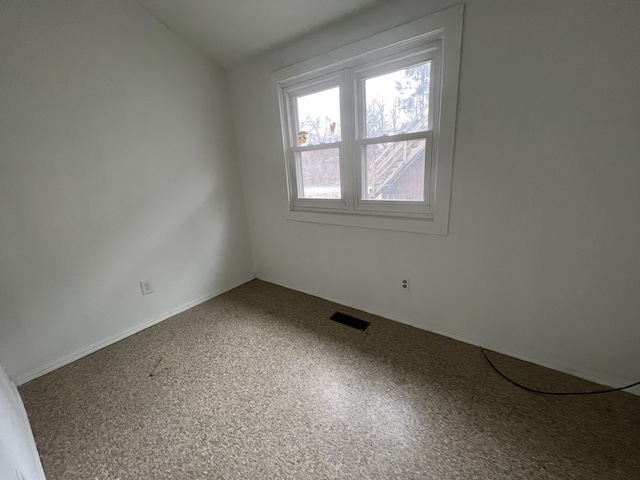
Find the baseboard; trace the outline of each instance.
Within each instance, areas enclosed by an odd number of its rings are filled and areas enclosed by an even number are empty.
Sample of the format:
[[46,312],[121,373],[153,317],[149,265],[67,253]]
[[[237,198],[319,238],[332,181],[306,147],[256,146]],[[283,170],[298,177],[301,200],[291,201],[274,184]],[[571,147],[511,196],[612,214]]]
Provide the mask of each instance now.
[[[259,275],[258,279],[332,302],[405,324],[472,345],[484,348],[522,360],[538,365],[575,376],[595,383],[613,388],[620,388],[630,383],[617,378],[607,378],[577,369],[534,357],[487,342],[468,337],[451,332],[437,325],[423,325],[409,319],[403,318],[391,312],[383,311],[372,311],[369,307],[355,303],[345,298],[328,298],[313,292],[308,291],[297,286],[292,286],[277,279]],[[640,385],[623,391],[640,396]]]
[[254,274],[239,281],[233,283],[215,291],[192,300],[166,312],[158,317],[148,320],[113,335],[61,358],[25,373],[12,378],[13,383],[19,386],[24,384],[101,349],[126,338],[145,329],[157,324],[165,320],[237,287],[256,278]]

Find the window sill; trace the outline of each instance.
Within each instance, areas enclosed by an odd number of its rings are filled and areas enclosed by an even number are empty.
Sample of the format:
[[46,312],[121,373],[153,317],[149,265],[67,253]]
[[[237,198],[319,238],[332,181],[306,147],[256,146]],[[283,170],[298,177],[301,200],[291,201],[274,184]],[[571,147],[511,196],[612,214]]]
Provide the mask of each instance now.
[[447,235],[448,231],[448,226],[446,221],[439,222],[434,218],[405,218],[370,215],[338,213],[310,212],[304,211],[288,211],[287,220],[301,222],[333,225],[371,229],[389,230],[424,234]]

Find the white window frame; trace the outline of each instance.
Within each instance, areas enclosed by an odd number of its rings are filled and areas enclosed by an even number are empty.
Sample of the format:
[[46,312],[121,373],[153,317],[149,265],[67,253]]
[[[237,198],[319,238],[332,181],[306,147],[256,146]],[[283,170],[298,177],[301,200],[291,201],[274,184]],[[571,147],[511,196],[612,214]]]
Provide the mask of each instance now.
[[[346,195],[344,181],[345,172],[344,149],[344,141],[313,145],[299,146],[297,139],[297,127],[299,123],[294,106],[296,97],[302,96],[336,87],[342,87],[344,76],[339,71],[299,84],[294,84],[288,88],[284,100],[285,104],[287,129],[284,129],[285,135],[289,134],[286,139],[287,146],[287,165],[291,208],[302,210],[306,209],[327,211],[338,210],[347,210]],[[299,193],[302,189],[302,183],[297,174],[298,159],[297,154],[302,152],[338,148],[339,152],[341,185],[341,199],[311,199],[300,197]],[[341,105],[344,105],[343,96],[343,88],[340,88]]]
[[[422,63],[430,62],[432,76],[437,79],[440,60],[441,42],[436,40],[420,47],[404,51],[400,56],[395,55],[387,62],[384,57],[375,59],[371,62],[353,69],[353,88],[356,116],[355,162],[356,176],[355,209],[357,213],[366,213],[374,215],[386,214],[402,217],[417,217],[430,218],[433,213],[431,206],[432,202],[431,193],[434,189],[431,184],[431,169],[433,142],[434,119],[438,118],[438,108],[440,96],[439,82],[433,82],[430,87],[428,131],[367,138],[365,130],[365,124],[366,112],[364,80]],[[425,158],[424,200],[420,202],[416,201],[391,201],[369,200],[362,199],[360,194],[364,189],[364,179],[362,151],[362,147],[376,143],[395,142],[416,139],[424,139],[426,144]]]
[[[458,5],[380,33],[368,38],[275,72],[274,77],[278,86],[289,199],[287,218],[297,221],[446,235],[448,231],[449,213],[455,131],[455,125],[463,13],[463,5]],[[365,108],[363,83],[366,78],[373,77],[427,61],[431,62],[428,131],[366,139],[364,129]],[[364,180],[361,156],[363,145],[425,138],[425,196],[422,202],[368,200],[360,198]],[[340,86],[341,118],[341,138],[339,142],[317,145],[299,146],[297,140],[297,119],[295,115],[295,97]],[[296,153],[327,148],[339,148],[341,199],[312,199],[299,197],[299,181],[296,174]]]

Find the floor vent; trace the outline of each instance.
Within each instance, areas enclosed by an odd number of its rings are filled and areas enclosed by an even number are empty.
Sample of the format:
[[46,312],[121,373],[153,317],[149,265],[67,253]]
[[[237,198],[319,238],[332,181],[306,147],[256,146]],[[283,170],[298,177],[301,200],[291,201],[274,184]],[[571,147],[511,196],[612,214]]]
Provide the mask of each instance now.
[[362,331],[366,330],[370,323],[370,322],[339,312],[336,312],[329,318],[337,322]]

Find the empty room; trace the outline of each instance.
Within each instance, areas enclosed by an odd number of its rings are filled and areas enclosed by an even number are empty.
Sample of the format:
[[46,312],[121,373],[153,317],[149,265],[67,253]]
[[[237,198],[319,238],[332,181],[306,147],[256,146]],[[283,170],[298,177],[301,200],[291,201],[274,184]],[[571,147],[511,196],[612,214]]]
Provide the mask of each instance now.
[[185,479],[640,479],[640,1],[625,0],[0,0],[0,480]]

